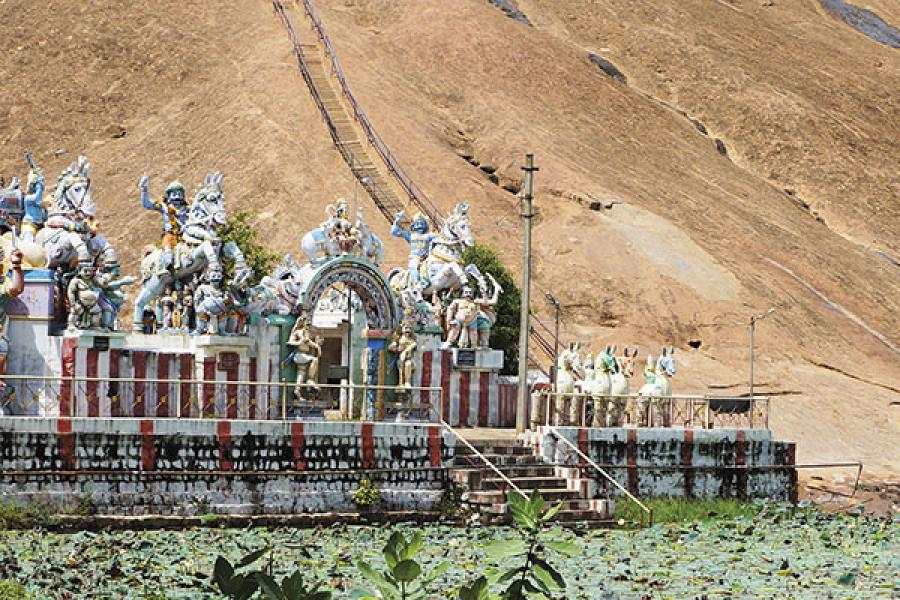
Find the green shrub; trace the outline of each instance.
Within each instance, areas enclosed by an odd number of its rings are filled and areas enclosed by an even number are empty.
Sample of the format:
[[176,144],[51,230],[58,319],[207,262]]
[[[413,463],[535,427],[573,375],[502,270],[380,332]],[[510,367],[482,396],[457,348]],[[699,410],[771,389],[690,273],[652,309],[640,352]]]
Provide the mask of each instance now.
[[466,249],[463,255],[463,264],[475,264],[483,274],[490,273],[502,288],[496,309],[497,320],[491,330],[490,347],[504,352],[504,364],[500,374],[509,375],[518,375],[518,353],[521,295],[520,291],[512,274],[502,262],[497,254],[491,247],[477,243],[473,247]]
[[[248,265],[253,271],[253,275],[250,280],[251,285],[258,284],[262,277],[268,274],[280,259],[278,255],[268,250],[263,244],[259,243],[259,233],[251,222],[257,216],[251,211],[240,211],[229,217],[221,237],[223,243],[231,241],[236,244],[244,255]],[[225,260],[225,277],[230,279],[233,275],[233,265],[231,260]]]
[[46,505],[39,503],[31,503],[25,506],[12,502],[0,502],[0,529],[28,529],[41,527],[45,527],[51,523],[53,512],[51,508]]
[[379,503],[381,498],[380,488],[371,479],[365,478],[360,481],[358,489],[351,496],[352,502],[359,507],[370,507]]

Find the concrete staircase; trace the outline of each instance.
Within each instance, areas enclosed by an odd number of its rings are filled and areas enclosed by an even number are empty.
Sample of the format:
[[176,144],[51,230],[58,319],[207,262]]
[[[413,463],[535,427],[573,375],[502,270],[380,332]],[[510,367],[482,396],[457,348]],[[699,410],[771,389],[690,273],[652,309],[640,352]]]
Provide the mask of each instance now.
[[[526,494],[537,488],[548,503],[563,502],[562,507],[555,520],[562,525],[590,528],[604,528],[612,526],[612,500],[594,498],[595,485],[593,481],[583,478],[579,469],[548,464],[529,447],[514,439],[470,440],[474,448],[501,471],[504,475]],[[478,456],[462,444],[458,444],[454,459],[453,478],[466,490],[462,498],[471,508],[493,523],[509,522],[510,518],[506,505],[507,483]]]

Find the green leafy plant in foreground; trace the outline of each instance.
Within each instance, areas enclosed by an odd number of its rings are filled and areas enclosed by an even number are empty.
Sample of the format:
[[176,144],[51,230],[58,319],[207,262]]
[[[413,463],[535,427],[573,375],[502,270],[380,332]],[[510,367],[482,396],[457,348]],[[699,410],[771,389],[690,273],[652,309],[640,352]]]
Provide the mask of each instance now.
[[376,592],[360,589],[351,591],[350,598],[354,600],[417,600],[427,598],[430,586],[450,567],[448,562],[441,563],[428,575],[424,574],[421,566],[415,559],[416,554],[422,549],[424,542],[422,534],[418,531],[408,540],[399,532],[394,532],[384,546],[383,553],[387,569],[380,572],[364,561],[357,563],[357,570],[376,587]]
[[571,557],[578,552],[578,546],[560,538],[561,529],[548,530],[547,525],[561,509],[561,502],[548,508],[540,493],[535,489],[529,498],[517,493],[509,494],[508,504],[520,535],[519,539],[497,541],[486,544],[483,549],[489,558],[514,561],[520,564],[485,578],[480,578],[471,585],[460,590],[460,600],[482,600],[493,598],[488,592],[489,584],[496,583],[506,587],[499,597],[502,600],[519,600],[528,597],[553,598],[556,593],[565,591],[566,586],[564,578],[547,560],[550,551]]
[[[214,565],[213,580],[218,588],[226,597],[236,600],[247,600],[259,592],[268,600],[331,600],[333,593],[319,589],[321,584],[316,583],[310,589],[304,585],[301,571],[297,570],[278,583],[272,575],[271,548],[265,547],[246,555],[235,566],[222,556],[218,557]],[[249,567],[267,553],[271,556],[265,570],[250,570]],[[247,569],[241,573],[235,572],[241,569]]]

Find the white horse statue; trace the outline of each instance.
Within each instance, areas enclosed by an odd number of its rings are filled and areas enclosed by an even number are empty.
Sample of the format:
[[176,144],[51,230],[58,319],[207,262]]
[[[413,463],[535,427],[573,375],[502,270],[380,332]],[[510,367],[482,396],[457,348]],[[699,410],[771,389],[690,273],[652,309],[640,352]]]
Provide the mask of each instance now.
[[612,392],[612,375],[616,369],[617,365],[615,358],[616,345],[607,345],[597,356],[594,362],[595,376],[592,392],[593,415],[592,422],[592,427],[601,427],[608,422],[607,413],[608,397]]
[[380,265],[384,257],[384,247],[383,243],[377,235],[371,231],[370,227],[365,223],[362,208],[358,208],[355,226],[359,236],[359,241],[361,256],[375,265]]
[[215,173],[207,175],[204,186],[197,194],[190,207],[186,224],[183,229],[183,241],[179,242],[175,250],[175,264],[172,270],[160,268],[162,253],[161,248],[152,248],[141,261],[142,288],[135,302],[133,324],[133,331],[141,331],[143,327],[142,318],[145,308],[174,282],[190,282],[195,274],[210,270],[222,270],[221,260],[227,257],[234,261],[234,275],[230,285],[240,287],[253,275],[239,247],[232,242],[222,243],[218,235],[227,222],[227,218],[222,191],[222,174]]
[[580,424],[580,403],[576,387],[579,380],[583,379],[580,355],[580,343],[571,341],[568,346],[559,356],[557,366],[556,389],[556,423],[562,425],[567,423],[576,426]]
[[[440,233],[434,240],[429,253],[424,263],[424,277],[427,281],[422,291],[424,297],[446,290],[454,290],[468,284],[468,277],[462,264],[463,252],[474,245],[474,239],[468,214],[468,203],[461,203],[456,206],[453,214],[445,220]],[[391,286],[397,293],[409,286],[409,274],[407,269],[395,268],[389,274],[388,279]]]
[[286,255],[281,262],[274,269],[271,275],[264,276],[259,283],[248,291],[248,312],[265,315],[277,314],[283,316],[294,314],[303,288],[304,279],[301,265],[295,261],[291,255]]
[[647,399],[638,401],[641,424],[650,425],[655,422],[652,413],[656,413],[662,419],[662,426],[669,426],[670,414],[667,398],[671,396],[672,390],[671,378],[676,374],[674,355],[674,347],[662,348],[661,353],[654,366],[652,355],[648,355],[647,364],[645,371],[646,382],[637,393],[642,397]]
[[90,165],[84,156],[80,156],[77,162],[72,164],[60,177],[56,188],[49,199],[51,206],[45,226],[35,235],[35,242],[46,250],[49,268],[64,267],[72,267],[76,263],[96,263],[98,257],[102,256],[112,262],[116,259],[115,252],[104,236],[96,234],[95,206],[92,200],[90,173]]
[[623,356],[615,357],[618,369],[611,375],[610,388],[610,398],[606,418],[607,427],[622,427],[625,423],[625,411],[628,401],[627,397],[630,393],[630,380],[634,374],[634,361],[638,354],[637,348],[631,354],[628,347],[623,347]]

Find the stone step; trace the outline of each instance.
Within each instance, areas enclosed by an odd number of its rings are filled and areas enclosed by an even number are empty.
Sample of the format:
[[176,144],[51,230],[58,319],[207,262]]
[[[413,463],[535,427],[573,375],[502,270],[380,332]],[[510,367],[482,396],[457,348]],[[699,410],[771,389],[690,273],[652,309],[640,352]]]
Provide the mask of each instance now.
[[[523,477],[557,477],[555,467],[551,466],[550,465],[499,465],[498,468],[503,474],[512,479]],[[484,472],[485,476],[493,478],[497,475],[485,465],[480,468],[460,468],[454,469],[454,473],[464,473],[470,471],[475,471]]]
[[[467,492],[466,501],[472,504],[502,504],[505,498],[506,491],[500,490],[489,490],[486,489]],[[576,490],[571,490],[564,488],[539,489],[543,498],[548,501],[559,500],[575,500],[580,499],[580,492]]]
[[[533,449],[519,445],[502,444],[494,443],[488,444],[471,444],[477,451],[483,454],[525,455],[533,455]],[[457,445],[457,453],[473,453],[468,447]]]
[[[530,455],[526,456],[514,455],[481,455],[491,463],[499,467],[504,466],[540,466],[543,464],[540,458]],[[459,466],[470,466],[487,468],[484,464],[483,460],[475,455],[456,455],[454,458],[454,465]]]
[[[550,476],[552,477],[510,477],[509,479],[518,487],[523,490],[544,489],[559,489],[566,488],[567,484],[566,479]],[[490,475],[482,480],[482,489],[491,489],[505,484],[505,480]]]

